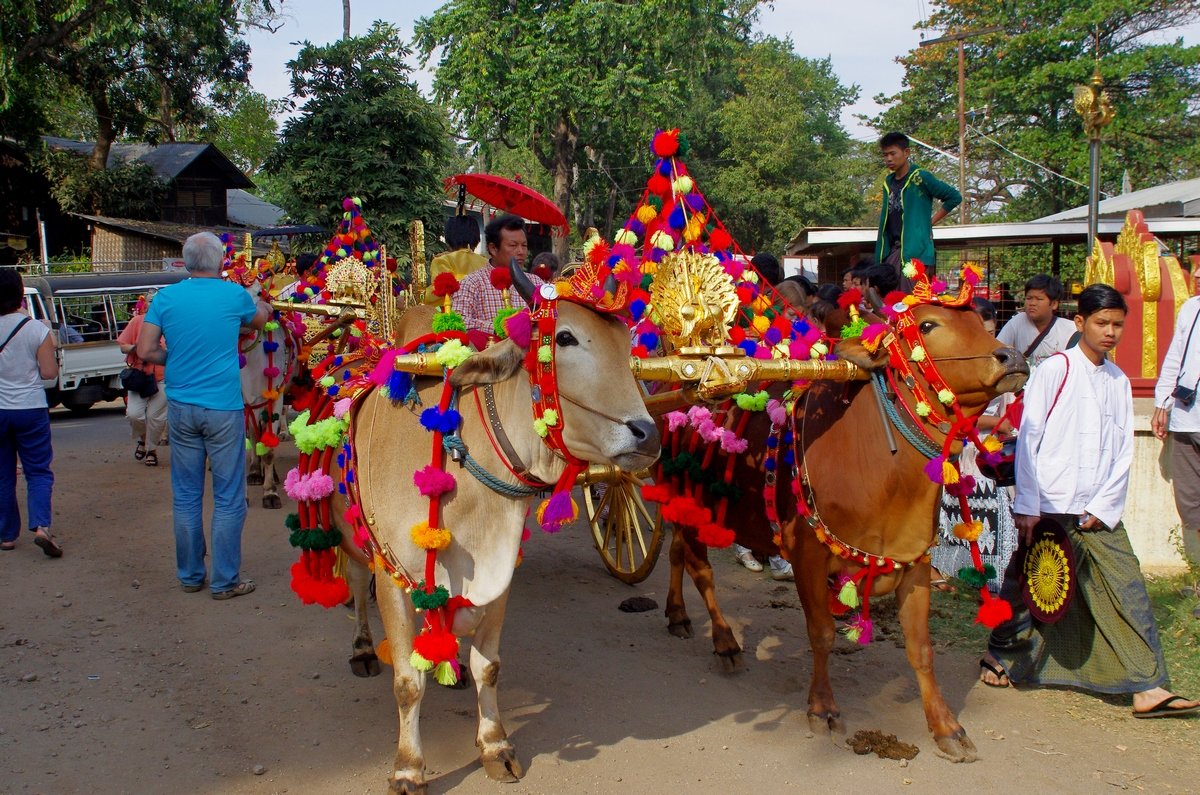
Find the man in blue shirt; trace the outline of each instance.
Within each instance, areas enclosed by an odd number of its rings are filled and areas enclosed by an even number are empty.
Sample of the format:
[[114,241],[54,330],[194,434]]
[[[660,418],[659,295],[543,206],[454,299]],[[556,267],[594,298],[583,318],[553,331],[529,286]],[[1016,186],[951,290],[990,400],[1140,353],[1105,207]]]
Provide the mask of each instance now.
[[[147,314],[138,340],[137,355],[145,361],[166,365],[165,378],[172,463],[173,514],[178,576],[184,592],[201,591],[206,577],[203,502],[206,462],[211,462],[214,496],[212,527],[212,599],[224,600],[253,592],[254,582],[240,580],[241,537],[246,511],[243,412],[237,343],[241,326],[261,329],[271,316],[270,305],[254,300],[244,288],[219,278],[225,247],[214,234],[206,232],[189,237],[183,247],[183,260],[191,278],[160,290]],[[159,347],[160,336],[166,339],[167,349]]]

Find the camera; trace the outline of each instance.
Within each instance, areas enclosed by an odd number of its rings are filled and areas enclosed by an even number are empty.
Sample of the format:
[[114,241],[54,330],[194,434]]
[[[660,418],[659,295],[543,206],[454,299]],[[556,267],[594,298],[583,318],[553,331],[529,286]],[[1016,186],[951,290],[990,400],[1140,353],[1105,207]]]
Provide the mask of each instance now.
[[1195,402],[1196,398],[1196,389],[1177,384],[1172,394],[1177,404],[1186,409],[1190,409]]

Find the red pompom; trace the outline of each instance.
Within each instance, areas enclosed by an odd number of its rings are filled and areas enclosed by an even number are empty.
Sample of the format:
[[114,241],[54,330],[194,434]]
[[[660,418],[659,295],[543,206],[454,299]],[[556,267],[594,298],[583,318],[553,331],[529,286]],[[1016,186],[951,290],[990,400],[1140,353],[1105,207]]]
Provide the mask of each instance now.
[[730,340],[735,346],[746,339],[746,330],[739,326],[735,326],[730,329],[729,334]]
[[779,331],[782,337],[786,339],[790,337],[792,333],[792,327],[791,322],[785,315],[779,314],[772,322],[772,327]]
[[598,266],[605,264],[610,255],[610,247],[607,242],[600,240],[593,245],[588,254],[588,258],[592,265]]
[[755,299],[755,292],[751,287],[744,285],[736,288],[739,304],[743,306],[749,305]]
[[884,305],[889,307],[901,302],[906,296],[904,292],[897,290],[895,290],[888,293],[883,300]]
[[662,484],[647,484],[642,486],[642,496],[644,500],[657,503],[664,503],[671,499],[672,491],[668,485]]
[[459,288],[459,282],[453,273],[447,272],[436,275],[433,284],[434,294],[439,297],[443,297],[454,294]]
[[992,597],[985,587],[980,591],[983,601],[976,615],[976,622],[990,629],[994,629],[1001,624],[1011,619],[1013,615],[1011,605],[1004,599]]
[[649,358],[649,350],[643,345],[637,345],[631,351],[631,355],[637,358]]
[[728,232],[723,228],[718,227],[711,232],[709,239],[709,244],[712,251],[722,251],[729,248],[732,243],[732,238]]
[[506,290],[510,288],[512,284],[512,277],[511,273],[507,268],[499,267],[493,267],[489,273],[489,279],[492,286],[498,290]]
[[261,434],[258,441],[268,448],[275,448],[280,444],[280,440],[276,434],[269,428],[265,428]]
[[651,194],[659,196],[666,196],[670,194],[672,190],[671,182],[667,178],[656,172],[647,182],[647,188]]
[[843,292],[838,298],[838,304],[840,308],[847,309],[851,306],[856,306],[860,304],[863,299],[862,291],[856,288],[851,289]]
[[680,130],[677,128],[670,130],[666,130],[657,132],[652,142],[652,149],[655,155],[659,157],[665,158],[674,156],[678,152],[679,146],[678,138]]
[[458,648],[458,640],[451,632],[431,630],[420,634],[413,639],[413,650],[429,661],[435,664],[452,661],[457,658]]
[[736,537],[734,531],[720,525],[714,523],[710,523],[698,527],[697,537],[700,542],[710,547],[723,549],[729,547],[734,541]]

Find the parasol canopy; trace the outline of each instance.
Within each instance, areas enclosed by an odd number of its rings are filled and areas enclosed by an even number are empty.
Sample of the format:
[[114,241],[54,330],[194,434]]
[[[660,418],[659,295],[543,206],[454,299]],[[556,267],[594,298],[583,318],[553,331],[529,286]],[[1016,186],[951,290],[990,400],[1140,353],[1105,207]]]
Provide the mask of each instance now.
[[482,201],[497,208],[535,222],[559,228],[558,234],[565,235],[569,232],[569,226],[564,215],[552,201],[538,192],[518,182],[493,175],[472,173],[455,175],[446,180],[445,186],[448,191],[457,185],[463,186],[469,194]]

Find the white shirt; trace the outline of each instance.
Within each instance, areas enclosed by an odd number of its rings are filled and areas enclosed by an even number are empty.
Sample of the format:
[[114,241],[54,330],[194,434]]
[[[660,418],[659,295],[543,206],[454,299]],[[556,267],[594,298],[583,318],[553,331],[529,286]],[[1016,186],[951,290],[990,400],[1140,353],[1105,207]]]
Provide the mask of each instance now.
[[[1200,375],[1200,326],[1192,333],[1192,329],[1200,313],[1200,297],[1192,297],[1184,302],[1177,317],[1173,336],[1161,367],[1155,390],[1155,406],[1170,411],[1169,430],[1173,432],[1200,432],[1200,408],[1195,402],[1189,407],[1178,405],[1172,395],[1177,383],[1189,388],[1196,388]],[[1189,333],[1191,337],[1190,346],[1188,342]]]
[[[1031,367],[1035,367],[1048,357],[1060,351],[1066,350],[1067,345],[1076,330],[1074,323],[1063,318],[1055,317],[1049,332],[1027,358]],[[996,338],[1003,344],[1012,347],[1023,354],[1041,333],[1023,311],[1016,313],[1003,327]]]
[[[1117,366],[1107,359],[1099,366],[1094,365],[1077,346],[1047,360],[1035,370],[1025,389],[1024,410],[1017,446],[1015,513],[1035,516],[1046,513],[1075,514],[1090,513],[1111,529],[1123,514],[1133,453],[1133,408],[1130,382]],[[1062,389],[1052,411],[1051,406],[1062,384]]]
[[[46,325],[36,320],[30,320],[17,332],[0,353],[0,409],[28,409],[45,408],[47,404],[37,360],[37,350],[50,332]],[[0,316],[0,344],[5,340],[21,320],[29,318],[23,312],[18,311]]]

